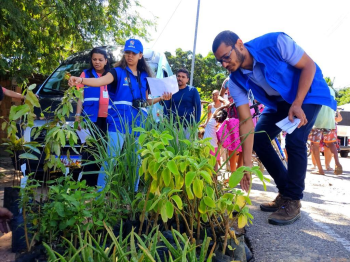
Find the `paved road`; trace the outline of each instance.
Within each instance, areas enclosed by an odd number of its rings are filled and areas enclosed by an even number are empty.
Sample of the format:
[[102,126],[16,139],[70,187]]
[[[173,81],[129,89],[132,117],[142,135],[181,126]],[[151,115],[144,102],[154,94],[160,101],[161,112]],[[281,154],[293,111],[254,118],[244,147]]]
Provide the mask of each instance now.
[[[293,224],[286,226],[274,226],[267,223],[267,218],[270,213],[262,212],[259,207],[260,203],[274,199],[277,191],[273,181],[267,187],[267,191],[264,190],[260,181],[254,181],[251,197],[253,204],[251,211],[254,217],[254,224],[247,228],[247,236],[251,241],[252,246],[255,257],[255,262],[282,262],[298,261],[313,262],[320,261],[341,262],[350,261],[350,158],[340,158],[344,171],[343,175],[337,176],[330,172],[323,176],[310,174],[311,169],[311,165],[308,166],[308,171],[306,179],[306,187],[302,204],[302,218]],[[331,165],[334,167],[334,160]],[[321,156],[321,161],[325,162]]]

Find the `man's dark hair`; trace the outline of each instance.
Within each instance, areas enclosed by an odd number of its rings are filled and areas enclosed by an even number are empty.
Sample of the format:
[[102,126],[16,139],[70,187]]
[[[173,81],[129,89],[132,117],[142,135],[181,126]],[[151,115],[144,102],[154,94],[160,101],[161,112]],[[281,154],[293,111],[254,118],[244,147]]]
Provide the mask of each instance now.
[[189,78],[189,71],[187,69],[183,68],[181,69],[179,69],[176,74],[177,75],[179,73],[184,73],[188,76],[186,77]]
[[234,47],[236,43],[239,38],[239,36],[233,32],[228,30],[224,31],[223,31],[217,35],[213,42],[212,49],[213,53],[215,53],[220,45],[222,44],[220,43],[224,43],[228,46]]
[[228,114],[226,110],[225,109],[221,109],[214,118],[215,118],[215,120],[219,123],[223,123],[226,118],[227,118]]

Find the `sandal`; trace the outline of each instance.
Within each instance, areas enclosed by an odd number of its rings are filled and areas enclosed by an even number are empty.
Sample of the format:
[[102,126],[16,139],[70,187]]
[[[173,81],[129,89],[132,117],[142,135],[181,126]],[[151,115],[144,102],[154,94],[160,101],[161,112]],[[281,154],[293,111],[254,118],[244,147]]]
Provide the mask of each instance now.
[[320,175],[325,175],[325,173],[321,173],[319,170],[315,170],[311,172],[311,174]]
[[326,167],[326,170],[329,171],[333,171],[333,168],[329,167]]
[[334,174],[337,175],[341,175],[343,172],[342,166],[335,166]]

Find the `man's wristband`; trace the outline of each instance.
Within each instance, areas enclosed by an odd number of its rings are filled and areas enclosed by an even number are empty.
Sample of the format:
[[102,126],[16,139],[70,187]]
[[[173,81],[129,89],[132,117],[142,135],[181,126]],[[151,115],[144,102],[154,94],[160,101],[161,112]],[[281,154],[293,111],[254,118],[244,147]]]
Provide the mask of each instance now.
[[83,84],[83,78],[80,79],[82,79],[81,84]]
[[81,114],[77,114],[79,113],[75,114],[76,118],[78,116],[81,116]]

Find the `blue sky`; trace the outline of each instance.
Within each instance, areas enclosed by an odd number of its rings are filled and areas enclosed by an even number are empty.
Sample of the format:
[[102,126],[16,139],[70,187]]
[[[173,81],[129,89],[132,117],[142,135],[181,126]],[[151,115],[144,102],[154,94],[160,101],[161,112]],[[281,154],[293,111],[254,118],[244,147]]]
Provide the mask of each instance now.
[[[238,34],[242,40],[246,42],[256,37],[269,32],[283,31],[292,37],[322,69],[324,75],[335,79],[335,88],[350,87],[350,0],[295,0],[291,1],[279,0],[256,0],[244,1],[222,0],[201,0],[197,45],[197,52],[206,55],[211,49],[212,41],[218,33],[224,30],[231,30]],[[139,12],[145,17],[157,16],[157,31],[150,31],[153,41],[146,43],[144,47],[152,47],[160,51],[169,51],[174,53],[175,49],[193,50],[193,43],[198,0],[139,0],[144,8]],[[169,19],[173,13],[173,17]]]

